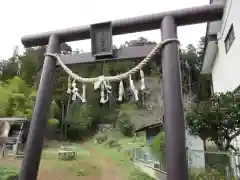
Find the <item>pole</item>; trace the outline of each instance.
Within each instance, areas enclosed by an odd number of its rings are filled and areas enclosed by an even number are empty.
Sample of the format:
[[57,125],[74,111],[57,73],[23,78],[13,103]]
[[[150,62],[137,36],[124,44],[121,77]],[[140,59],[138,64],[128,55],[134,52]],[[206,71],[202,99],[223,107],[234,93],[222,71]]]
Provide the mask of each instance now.
[[[163,83],[164,106],[164,110],[166,141],[166,148],[167,170],[167,180],[188,180],[188,174],[186,154],[185,137],[184,116],[183,112],[182,95],[181,80],[180,73],[180,69],[179,50],[177,42],[170,42],[163,47],[162,54]],[[162,41],[170,38],[177,38],[177,27],[174,19],[170,16],[164,17],[161,26]]]
[[62,116],[61,120],[62,118],[61,123],[61,131],[60,129],[61,135],[61,141],[64,141],[64,133],[63,132],[64,120],[65,116],[64,118],[64,109],[65,111],[64,106],[64,101],[62,101],[61,104],[61,116]]
[[[43,144],[44,137],[46,128],[49,111],[52,102],[53,84],[54,86],[55,77],[56,59],[47,56],[45,58],[39,86],[38,93],[31,122],[30,128],[23,160],[19,176],[19,180],[36,180],[37,178],[40,161]],[[60,43],[58,37],[54,35],[50,35],[49,42],[47,50],[48,53],[58,53],[60,49]]]
[[232,165],[233,174],[234,178],[238,179],[237,178],[237,170],[236,159],[236,155],[233,151],[232,153],[231,151],[230,156],[231,161],[230,161]]
[[[64,140],[67,141],[67,127],[68,123],[66,117],[64,123],[65,123],[64,126]],[[70,115],[69,117],[69,113],[72,113],[70,112],[69,111],[71,100],[71,94],[69,94],[67,108],[67,113],[66,113],[68,117],[72,118],[71,117]]]

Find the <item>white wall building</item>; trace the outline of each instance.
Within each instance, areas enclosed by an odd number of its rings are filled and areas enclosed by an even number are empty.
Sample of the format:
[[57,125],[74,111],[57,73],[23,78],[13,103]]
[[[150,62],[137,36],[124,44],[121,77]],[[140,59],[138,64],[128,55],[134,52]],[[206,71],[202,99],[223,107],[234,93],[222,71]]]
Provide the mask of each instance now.
[[[203,62],[202,73],[205,74],[212,74],[213,89],[214,93],[221,92],[234,91],[240,87],[240,0],[211,0],[211,3],[215,3],[223,1],[226,3],[222,20],[208,23],[207,28],[207,39],[205,49],[204,64]],[[238,137],[234,143],[235,147],[240,147],[240,137]]]
[[[202,74],[208,74],[212,76],[213,90],[214,93],[232,91],[236,90],[240,88],[240,0],[211,0],[211,3],[221,2],[225,1],[225,7],[223,17],[221,21],[217,21],[208,23],[207,28],[207,40],[205,46],[205,52],[204,61],[202,69]],[[235,148],[240,148],[240,135],[232,143]],[[240,164],[238,158],[236,158],[236,164]],[[240,175],[239,169],[238,174]]]
[[207,30],[207,40],[205,52],[204,62],[202,70],[202,73],[207,74],[211,74],[213,82],[213,92],[223,92],[236,90],[240,85],[240,23],[240,0],[213,0],[212,3],[223,1],[226,3],[222,20],[208,23]]

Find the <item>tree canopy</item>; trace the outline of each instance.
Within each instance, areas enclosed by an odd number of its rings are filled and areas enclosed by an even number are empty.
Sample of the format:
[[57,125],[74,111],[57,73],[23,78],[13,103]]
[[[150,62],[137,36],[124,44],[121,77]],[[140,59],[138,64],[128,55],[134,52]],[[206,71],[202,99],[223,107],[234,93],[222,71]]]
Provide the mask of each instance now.
[[210,140],[214,142],[220,150],[227,151],[231,149],[236,150],[232,144],[231,144],[233,139],[240,135],[240,92],[228,92],[226,93],[221,93],[213,95],[209,100],[203,101],[196,104],[192,104],[191,108],[189,109],[186,117],[187,125],[189,128],[191,134],[197,135],[204,140]]

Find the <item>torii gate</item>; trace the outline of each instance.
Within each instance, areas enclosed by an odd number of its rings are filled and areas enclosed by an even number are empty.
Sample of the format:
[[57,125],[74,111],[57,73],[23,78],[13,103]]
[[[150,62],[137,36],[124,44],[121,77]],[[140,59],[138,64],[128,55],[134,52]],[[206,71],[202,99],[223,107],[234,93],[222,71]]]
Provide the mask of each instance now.
[[[100,40],[93,33],[105,33],[110,39],[104,40],[106,44],[111,45],[111,41],[112,35],[116,35],[157,29],[161,29],[162,41],[173,38],[177,38],[177,26],[181,26],[218,20],[222,19],[224,3],[213,4],[154,14],[125,19],[115,20],[110,22],[66,29],[26,36],[22,37],[22,42],[25,47],[38,46],[48,44],[47,53],[59,53],[60,47],[60,43],[65,42],[88,39],[92,37],[92,53],[87,54],[85,53],[74,56],[62,56],[63,62],[67,64],[94,62],[98,56],[116,60],[121,59],[136,59],[146,57],[153,47],[149,46],[135,47],[126,48],[116,52],[114,56],[110,45],[103,53],[99,47]],[[166,143],[167,175],[167,180],[188,180],[188,175],[185,142],[185,132],[182,99],[182,93],[180,81],[179,58],[178,42],[171,41],[164,45],[162,52],[162,59],[164,98],[164,109],[165,121]],[[37,97],[24,156],[19,179],[22,180],[36,180],[38,172],[40,161],[45,128],[47,123],[47,116],[52,101],[53,85],[55,80],[54,76],[56,67],[56,58],[46,55],[44,63]]]

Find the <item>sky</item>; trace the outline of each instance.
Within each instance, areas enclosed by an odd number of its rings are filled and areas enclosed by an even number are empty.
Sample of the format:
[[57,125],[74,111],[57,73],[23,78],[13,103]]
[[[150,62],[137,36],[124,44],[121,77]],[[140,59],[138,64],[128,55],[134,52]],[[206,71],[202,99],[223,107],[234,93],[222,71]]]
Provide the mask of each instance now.
[[[6,0],[8,1],[1,0],[0,5],[0,59],[8,59],[13,53],[13,47],[18,46],[21,53],[24,49],[21,43],[21,37],[24,35],[32,34],[59,29],[69,28],[84,25],[97,23],[117,19],[162,12],[165,11],[190,7],[208,4],[210,0],[130,0],[122,0],[118,1],[110,0],[32,0]],[[205,36],[206,28],[206,23],[180,27],[178,29],[178,36],[183,47],[189,44],[193,44],[196,45],[201,36]],[[113,44],[118,46],[126,41],[138,38],[142,36],[152,41],[160,42],[160,30],[155,30],[151,31],[115,36],[113,38]],[[69,43],[74,50],[77,49],[87,52],[91,50],[90,40],[86,40]]]

